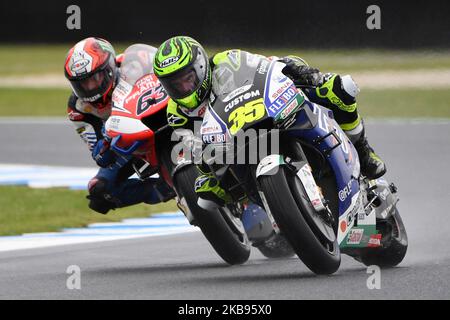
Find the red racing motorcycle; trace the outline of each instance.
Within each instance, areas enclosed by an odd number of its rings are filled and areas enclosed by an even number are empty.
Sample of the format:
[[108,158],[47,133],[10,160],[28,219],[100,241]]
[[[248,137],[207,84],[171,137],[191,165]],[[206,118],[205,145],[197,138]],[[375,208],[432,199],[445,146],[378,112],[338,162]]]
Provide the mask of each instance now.
[[172,161],[171,153],[173,148],[178,142],[171,139],[173,132],[167,121],[166,110],[169,98],[161,84],[153,73],[152,63],[156,48],[141,44],[131,46],[125,50],[121,68],[120,78],[113,94],[113,104],[112,113],[105,125],[106,133],[111,139],[111,149],[119,155],[137,157],[144,161],[144,165],[139,168],[135,166],[136,173],[143,180],[157,173],[174,189],[178,206],[191,224],[199,227],[204,235],[221,258],[229,264],[240,264],[246,262],[250,256],[251,245],[240,220],[224,212],[210,212],[200,208],[197,204],[198,197],[193,188],[198,172],[196,167],[192,162],[183,160],[180,154],[180,161]]

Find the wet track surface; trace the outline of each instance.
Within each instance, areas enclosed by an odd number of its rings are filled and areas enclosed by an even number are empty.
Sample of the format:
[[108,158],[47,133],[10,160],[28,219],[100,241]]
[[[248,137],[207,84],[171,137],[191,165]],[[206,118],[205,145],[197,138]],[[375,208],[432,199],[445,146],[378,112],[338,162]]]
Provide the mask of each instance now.
[[[331,276],[315,276],[297,258],[268,260],[255,250],[246,264],[231,267],[222,262],[199,232],[168,236],[8,252],[0,253],[0,299],[97,299],[334,299],[420,299],[425,298],[450,299],[450,187],[450,122],[394,122],[368,121],[369,140],[388,165],[387,179],[397,183],[400,197],[399,207],[409,236],[409,248],[405,259],[397,268],[381,270],[381,290],[368,290],[366,283],[369,275],[365,266],[344,255],[339,272]],[[0,142],[3,148],[0,154],[0,163],[21,163],[92,166],[87,149],[78,139],[69,124],[41,123],[23,125],[0,123]],[[81,270],[81,290],[66,289],[67,269],[69,265],[78,265]]]

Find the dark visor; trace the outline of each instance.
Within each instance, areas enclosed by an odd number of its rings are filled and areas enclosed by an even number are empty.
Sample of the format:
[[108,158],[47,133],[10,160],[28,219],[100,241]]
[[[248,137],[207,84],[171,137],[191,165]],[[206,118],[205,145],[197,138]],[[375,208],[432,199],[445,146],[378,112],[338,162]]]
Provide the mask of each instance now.
[[84,101],[93,102],[97,100],[103,96],[108,90],[111,86],[114,79],[113,78],[112,72],[110,72],[109,68],[107,68],[95,73],[86,78],[78,80],[70,80],[71,86],[78,98]]
[[199,87],[201,83],[199,78],[194,68],[191,67],[180,71],[172,75],[166,77],[162,77],[159,79],[169,96],[175,99],[181,99],[186,97],[190,95],[196,91]]

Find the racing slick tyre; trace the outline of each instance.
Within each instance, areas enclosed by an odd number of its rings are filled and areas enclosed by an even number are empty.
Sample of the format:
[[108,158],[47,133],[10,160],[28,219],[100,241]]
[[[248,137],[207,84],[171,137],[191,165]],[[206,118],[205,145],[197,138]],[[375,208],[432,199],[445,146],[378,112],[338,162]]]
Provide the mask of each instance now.
[[202,232],[219,256],[226,262],[231,265],[242,264],[248,260],[251,250],[251,246],[243,228],[236,228],[235,224],[241,221],[236,222],[237,218],[231,217],[223,210],[219,210],[212,212],[203,209],[197,205],[198,196],[193,187],[198,174],[197,168],[193,165],[188,165],[177,172],[173,178],[175,187],[179,196],[184,197],[191,213],[194,218],[194,225],[198,226]]
[[[340,265],[341,258],[339,246],[333,228],[322,219],[311,204],[304,188],[300,180],[293,171],[284,166],[280,166],[278,171],[274,175],[261,176],[259,180],[261,184],[262,190],[272,214],[281,230],[288,240],[298,256],[307,267],[316,274],[331,274],[337,271]],[[332,233],[327,235],[325,229]]]

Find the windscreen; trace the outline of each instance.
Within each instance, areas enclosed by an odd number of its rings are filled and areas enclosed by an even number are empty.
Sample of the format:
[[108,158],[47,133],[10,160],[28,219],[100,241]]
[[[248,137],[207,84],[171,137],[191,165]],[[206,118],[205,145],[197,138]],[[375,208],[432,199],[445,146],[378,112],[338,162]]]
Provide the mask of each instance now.
[[265,59],[263,56],[242,52],[242,57],[234,58],[232,56],[217,65],[214,69],[212,76],[212,86],[214,94],[222,99],[239,88],[250,86],[253,84],[258,65],[261,59]]
[[121,69],[120,79],[124,81],[133,86],[137,80],[145,75],[153,72],[153,59],[156,52],[156,48],[147,45],[141,44],[136,44],[127,48],[124,53],[124,59],[121,65]]

